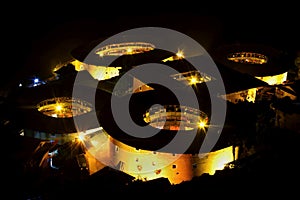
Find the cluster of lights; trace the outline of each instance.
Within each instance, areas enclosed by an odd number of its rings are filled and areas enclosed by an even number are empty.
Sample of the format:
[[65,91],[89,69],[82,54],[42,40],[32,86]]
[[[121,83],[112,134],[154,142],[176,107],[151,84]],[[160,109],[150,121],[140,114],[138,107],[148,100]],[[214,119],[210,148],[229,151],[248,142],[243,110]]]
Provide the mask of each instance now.
[[57,118],[68,118],[81,115],[82,114],[90,112],[92,109],[92,105],[89,103],[85,101],[79,99],[68,97],[56,97],[54,98],[45,100],[37,104],[37,110],[45,115]]
[[230,53],[227,57],[228,60],[235,62],[246,64],[264,64],[268,62],[267,56],[264,55],[259,53],[249,52],[237,52],[233,53]]
[[178,81],[188,81],[186,82],[190,85],[192,85],[200,83],[207,82],[214,80],[214,78],[210,76],[203,72],[200,72],[196,70],[197,71],[191,71],[175,74],[171,76],[174,79]]
[[29,88],[34,87],[45,84],[45,82],[36,77],[34,77],[36,78],[28,79],[23,83],[19,83],[19,87],[23,87],[24,86]]
[[126,42],[128,43],[123,43],[113,44],[107,45],[103,47],[97,49],[95,52],[97,54],[101,57],[106,56],[115,56],[130,55],[134,54],[143,53],[154,49],[155,47],[154,45],[149,43],[143,42]]
[[167,58],[161,61],[165,62],[169,61],[180,60],[184,58],[185,57],[184,54],[183,50],[178,50],[176,54],[173,56]]

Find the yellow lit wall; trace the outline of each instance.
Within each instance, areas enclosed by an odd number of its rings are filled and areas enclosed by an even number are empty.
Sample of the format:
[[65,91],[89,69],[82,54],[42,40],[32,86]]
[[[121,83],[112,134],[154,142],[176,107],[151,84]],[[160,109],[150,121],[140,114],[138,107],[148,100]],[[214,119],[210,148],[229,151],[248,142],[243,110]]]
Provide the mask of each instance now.
[[178,184],[184,181],[190,181],[193,177],[201,175],[205,173],[212,175],[218,170],[222,170],[226,164],[238,158],[238,148],[237,146],[233,152],[232,146],[205,154],[176,154],[161,152],[138,149],[134,148],[112,138],[102,129],[95,129],[94,133],[77,133],[63,135],[69,137],[59,141],[74,141],[78,139],[82,142],[86,148],[86,156],[89,166],[89,173],[93,174],[107,166],[114,168],[130,175],[137,179],[146,181],[161,178],[168,178],[171,184]]
[[287,72],[284,73],[272,76],[256,77],[257,78],[263,81],[264,81],[270,85],[282,84],[283,82],[287,80]]
[[86,153],[86,157],[88,162],[89,168],[89,173],[90,175],[93,174],[98,171],[104,168],[105,166],[106,168],[106,165],[102,163],[98,160],[88,151]]
[[243,102],[245,101],[252,102],[254,103],[256,98],[256,94],[257,88],[252,88],[250,89],[241,91],[224,95],[221,96],[222,98],[227,100],[233,103]]
[[174,154],[158,152],[139,150],[129,151],[122,149],[120,149],[111,156],[115,158],[115,165],[122,163],[121,171],[129,174],[137,179],[144,180],[151,180],[162,177],[168,178],[171,183],[176,184],[185,181],[191,180],[193,176],[191,154]]
[[81,62],[77,60],[75,60],[71,62],[75,67],[76,72],[77,71],[80,71],[87,70],[94,79],[101,80],[106,80],[114,77],[119,76],[119,69],[120,71],[121,67],[111,67],[101,66],[89,65]]
[[151,90],[153,90],[153,88],[147,85],[138,79],[137,78],[133,78],[133,88],[136,89],[132,92],[134,93],[143,92]]
[[208,153],[209,154],[198,155],[195,159],[194,163],[200,166],[195,167],[194,172],[195,176],[199,176],[204,173],[206,173],[212,175],[217,171],[215,170],[223,170],[225,165],[226,164],[235,160],[238,159],[238,151],[239,147],[228,146],[228,147],[212,152]]
[[[189,181],[195,176],[199,176],[205,173],[212,175],[218,170],[222,170],[226,164],[233,161],[234,159],[232,146],[213,152],[211,152],[203,156],[202,155],[182,154],[174,154],[168,153],[139,150],[128,146],[128,148],[124,149],[120,148],[111,155],[111,157],[115,158],[115,165],[122,163],[122,171],[129,174],[134,177],[141,180],[152,180],[157,178],[162,177],[168,178],[171,184],[178,184],[184,181]],[[236,147],[234,152],[236,153],[236,160],[238,147]]]

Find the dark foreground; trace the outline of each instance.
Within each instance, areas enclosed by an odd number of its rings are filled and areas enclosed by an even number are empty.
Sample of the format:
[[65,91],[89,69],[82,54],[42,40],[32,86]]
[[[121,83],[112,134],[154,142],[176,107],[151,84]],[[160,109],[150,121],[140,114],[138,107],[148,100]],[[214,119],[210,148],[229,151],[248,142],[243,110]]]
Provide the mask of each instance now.
[[150,194],[163,193],[171,194],[178,193],[189,193],[195,195],[205,195],[229,197],[238,197],[239,194],[243,198],[254,195],[258,197],[262,195],[271,197],[279,195],[285,195],[285,197],[298,195],[297,187],[300,175],[298,165],[299,151],[298,147],[299,135],[291,132],[287,132],[283,130],[276,130],[266,143],[255,145],[256,153],[232,163],[233,168],[229,167],[212,175],[205,174],[192,180],[177,185],[173,185],[165,178],[161,178],[146,182],[134,180],[134,178],[117,170],[107,167],[92,175],[85,174],[80,170],[71,166],[72,163],[67,164],[64,173],[60,173],[38,167],[28,168],[28,161],[35,146],[39,142],[28,138],[17,136],[7,136],[5,143],[8,145],[3,150],[2,167],[5,168],[1,171],[6,180],[2,180],[11,199],[69,199],[73,198],[77,199],[81,198],[86,199],[116,194],[116,193],[146,195]]

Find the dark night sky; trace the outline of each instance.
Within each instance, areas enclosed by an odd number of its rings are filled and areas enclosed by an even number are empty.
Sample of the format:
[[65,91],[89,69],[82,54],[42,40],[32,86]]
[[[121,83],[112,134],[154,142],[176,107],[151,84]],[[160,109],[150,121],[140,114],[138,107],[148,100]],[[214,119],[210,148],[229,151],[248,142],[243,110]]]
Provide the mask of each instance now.
[[169,28],[180,31],[192,37],[197,40],[201,40],[201,45],[208,48],[226,42],[233,42],[246,41],[264,43],[277,47],[289,52],[293,57],[300,48],[300,36],[297,35],[296,24],[298,21],[298,16],[294,15],[288,17],[284,17],[279,15],[257,16],[247,15],[243,16],[239,15],[225,16],[210,16],[200,15],[196,12],[160,11],[142,15],[124,14],[115,15],[99,12],[95,13],[82,12],[74,10],[72,12],[58,11],[54,12],[50,10],[34,11],[29,14],[24,11],[17,14],[17,17],[11,15],[4,18],[5,33],[2,37],[6,44],[2,48],[6,50],[5,68],[6,72],[1,74],[0,86],[9,84],[15,80],[31,75],[43,75],[47,76],[49,67],[52,67],[71,58],[70,51],[80,45],[85,44],[97,39],[109,37],[117,33],[133,28],[149,26],[153,26]]

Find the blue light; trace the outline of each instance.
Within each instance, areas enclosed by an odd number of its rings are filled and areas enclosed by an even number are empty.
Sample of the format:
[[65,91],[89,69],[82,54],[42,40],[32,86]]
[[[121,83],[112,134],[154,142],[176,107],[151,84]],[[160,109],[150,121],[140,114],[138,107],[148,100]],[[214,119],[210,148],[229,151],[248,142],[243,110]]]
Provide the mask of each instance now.
[[38,77],[37,79],[36,77],[34,80],[34,83],[38,83],[39,81]]

